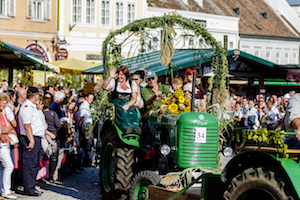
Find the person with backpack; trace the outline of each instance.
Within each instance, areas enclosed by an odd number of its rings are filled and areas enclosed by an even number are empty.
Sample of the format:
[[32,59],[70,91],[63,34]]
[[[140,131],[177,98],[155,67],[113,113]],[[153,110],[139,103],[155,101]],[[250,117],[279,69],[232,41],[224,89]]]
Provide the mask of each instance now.
[[138,134],[141,134],[141,128],[139,127],[140,115],[138,108],[134,106],[137,100],[138,87],[135,81],[129,80],[130,76],[130,72],[126,66],[122,66],[118,68],[111,68],[110,72],[110,76],[103,82],[102,87],[105,90],[110,90],[112,93],[112,101],[115,106],[115,110],[116,114],[115,118],[115,122],[120,129],[124,132],[128,134],[135,132]]

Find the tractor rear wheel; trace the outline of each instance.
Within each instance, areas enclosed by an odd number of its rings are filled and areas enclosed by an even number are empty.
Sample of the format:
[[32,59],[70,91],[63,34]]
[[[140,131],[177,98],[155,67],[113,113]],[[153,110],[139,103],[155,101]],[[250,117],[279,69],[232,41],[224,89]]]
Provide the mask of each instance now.
[[122,147],[117,144],[115,136],[113,129],[108,129],[104,131],[108,134],[104,136],[102,149],[101,153],[100,176],[100,182],[102,197],[105,200],[112,200],[127,199],[128,192],[130,187],[131,181],[133,174],[132,170],[132,166],[134,162],[134,150]]
[[288,196],[284,190],[284,185],[285,185],[283,181],[278,182],[275,178],[275,173],[271,171],[265,171],[261,168],[253,169],[255,168],[250,168],[245,170],[240,174],[233,178],[231,182],[231,186],[223,195],[226,200],[254,200],[252,199],[259,200],[289,200],[294,199],[290,196]]
[[130,189],[130,200],[144,200],[148,199],[148,191],[147,187],[150,185],[156,185],[161,181],[161,177],[157,174],[155,172],[149,171],[141,171],[143,172],[139,172],[134,178]]

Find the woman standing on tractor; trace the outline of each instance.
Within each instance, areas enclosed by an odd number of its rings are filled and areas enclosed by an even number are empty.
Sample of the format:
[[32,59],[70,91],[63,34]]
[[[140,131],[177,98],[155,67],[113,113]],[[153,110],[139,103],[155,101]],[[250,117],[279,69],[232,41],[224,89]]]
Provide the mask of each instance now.
[[[139,127],[140,113],[134,105],[137,101],[137,97],[138,87],[135,81],[129,80],[130,76],[130,72],[126,66],[122,66],[118,68],[111,68],[110,72],[110,76],[103,82],[102,87],[105,90],[110,90],[112,93],[112,100],[115,107],[115,111],[116,113],[115,118],[115,122],[120,129],[128,134],[132,133],[133,129],[137,134],[141,134],[141,128]],[[115,80],[116,76],[118,78]]]

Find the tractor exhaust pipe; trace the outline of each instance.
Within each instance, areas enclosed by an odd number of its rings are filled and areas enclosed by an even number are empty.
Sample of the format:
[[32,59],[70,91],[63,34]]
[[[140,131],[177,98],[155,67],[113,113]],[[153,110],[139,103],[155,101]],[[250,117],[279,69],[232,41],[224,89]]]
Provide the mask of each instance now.
[[195,107],[194,109],[195,99],[195,88],[196,76],[196,72],[193,72],[193,76],[192,87],[192,98],[191,111],[194,112],[194,111]]

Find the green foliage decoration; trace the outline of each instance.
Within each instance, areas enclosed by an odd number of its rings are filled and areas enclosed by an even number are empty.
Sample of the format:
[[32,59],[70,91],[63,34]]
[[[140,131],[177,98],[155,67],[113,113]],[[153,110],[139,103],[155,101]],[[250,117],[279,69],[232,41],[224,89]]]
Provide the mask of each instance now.
[[288,158],[288,154],[286,154],[288,147],[284,142],[283,139],[285,138],[285,134],[280,130],[271,130],[263,129],[260,127],[256,130],[251,130],[243,131],[242,134],[242,142],[241,147],[243,147],[247,144],[253,144],[258,145],[259,148],[265,146],[271,146],[276,148],[280,148],[282,149],[282,153],[284,158]]
[[[111,59],[109,56],[113,55],[113,48],[108,48],[108,44],[114,44],[115,38],[118,35],[120,35],[126,32],[137,34],[143,32],[146,28],[151,29],[157,29],[162,28],[166,33],[162,35],[169,34],[171,38],[177,33],[171,27],[178,25],[183,29],[192,30],[197,37],[201,36],[206,43],[210,48],[215,49],[215,53],[212,59],[213,70],[218,77],[217,92],[225,85],[226,81],[226,76],[228,73],[228,61],[226,55],[226,51],[222,47],[216,40],[201,24],[197,23],[190,19],[184,17],[175,13],[174,13],[170,15],[165,15],[161,17],[155,17],[138,20],[122,28],[109,33],[102,46],[102,55],[104,55],[107,47],[107,59],[106,72],[105,78],[109,76],[109,69],[114,66],[114,62],[107,62]],[[211,90],[213,87],[215,77],[212,77],[209,83],[210,85],[209,89]],[[103,57],[104,62],[105,57]],[[125,40],[129,38],[127,37]]]
[[[163,17],[154,17],[138,20],[119,29],[111,32],[109,34],[104,41],[102,46],[103,64],[106,59],[106,69],[105,79],[109,76],[110,69],[115,66],[118,67],[121,62],[121,52],[119,47],[122,46],[129,37],[133,35],[143,37],[146,35],[146,30],[153,29],[162,29],[161,34],[161,54],[168,47],[172,48],[170,43],[176,34],[176,33],[173,27],[178,26],[185,30],[189,30],[193,31],[198,38],[201,43],[207,43],[206,47],[214,49],[215,53],[212,58],[213,71],[217,74],[209,79],[209,92],[213,89],[215,81],[216,75],[218,79],[218,84],[216,85],[217,91],[217,95],[223,87],[226,86],[226,76],[228,73],[228,63],[226,55],[226,52],[220,44],[216,40],[201,24],[197,23],[191,19],[189,19],[175,13],[162,16]],[[128,37],[123,40],[121,44],[116,44],[116,36],[127,33]],[[139,53],[143,53],[143,45]],[[172,53],[168,54],[172,57]],[[108,105],[108,102],[104,103]],[[222,103],[221,101],[216,103]]]
[[8,80],[8,74],[9,76],[8,71],[7,69],[6,69],[1,69],[0,72],[0,81]]

